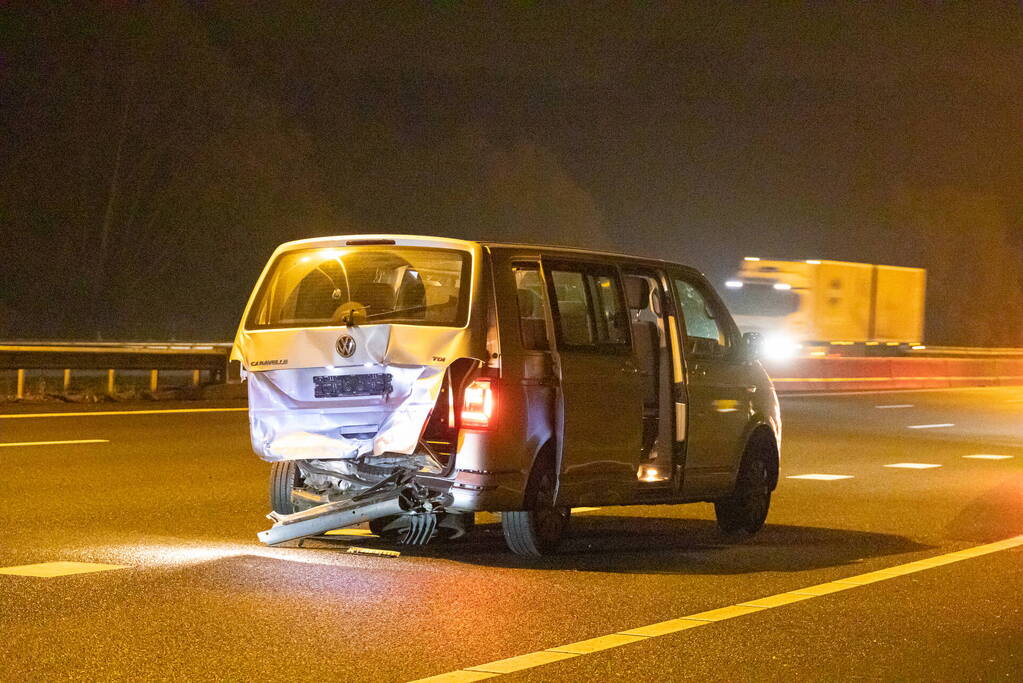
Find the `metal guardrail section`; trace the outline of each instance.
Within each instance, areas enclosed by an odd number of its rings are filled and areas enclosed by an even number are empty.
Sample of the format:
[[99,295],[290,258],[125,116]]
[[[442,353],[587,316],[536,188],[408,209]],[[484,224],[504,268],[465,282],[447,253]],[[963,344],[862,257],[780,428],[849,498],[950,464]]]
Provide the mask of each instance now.
[[69,369],[166,370],[205,370],[216,374],[221,382],[226,377],[227,363],[231,347],[231,343],[185,344],[114,343],[37,343],[15,342],[11,343],[0,343],[0,369]]
[[0,370],[15,370],[17,374],[16,398],[21,399],[25,393],[26,370],[64,370],[63,388],[66,393],[70,385],[72,370],[105,370],[107,374],[107,394],[115,393],[117,371],[134,370],[148,370],[150,374],[149,388],[154,392],[158,389],[160,371],[179,370],[192,371],[192,384],[199,385],[202,372],[206,372],[210,383],[219,384],[228,380],[231,343],[187,343],[102,342],[0,342]]

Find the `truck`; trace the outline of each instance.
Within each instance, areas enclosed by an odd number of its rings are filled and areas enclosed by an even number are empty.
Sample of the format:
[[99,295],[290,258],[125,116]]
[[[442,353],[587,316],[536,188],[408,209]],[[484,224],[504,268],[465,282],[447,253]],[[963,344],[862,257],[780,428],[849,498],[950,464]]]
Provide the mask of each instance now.
[[745,257],[738,272],[725,283],[725,300],[742,332],[759,332],[763,337],[763,351],[766,357],[779,358],[791,357],[814,348],[920,345],[922,341],[925,309],[926,269],[920,268],[814,259],[798,260],[773,260],[750,256]]

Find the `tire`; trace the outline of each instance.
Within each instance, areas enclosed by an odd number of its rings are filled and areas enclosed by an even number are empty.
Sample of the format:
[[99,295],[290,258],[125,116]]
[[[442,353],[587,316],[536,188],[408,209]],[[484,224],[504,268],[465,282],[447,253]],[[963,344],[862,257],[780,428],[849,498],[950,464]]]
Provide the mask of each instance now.
[[401,530],[398,526],[392,529],[385,529],[390,523],[398,519],[398,516],[388,516],[370,520],[368,523],[369,528],[372,533],[384,539],[392,540],[397,538]]
[[531,476],[527,489],[526,498],[527,510],[501,512],[502,528],[507,546],[515,554],[528,557],[540,557],[554,553],[557,549],[569,522],[571,509],[554,505],[556,490],[556,477],[552,462],[538,463]]
[[769,510],[772,486],[771,465],[767,448],[750,445],[744,457],[738,476],[735,491],[728,497],[714,502],[718,528],[726,535],[733,536],[754,535],[764,526]]
[[293,461],[274,462],[271,467],[269,491],[270,506],[273,511],[279,514],[291,514],[297,511],[292,500],[292,489],[300,486],[303,480],[298,468]]

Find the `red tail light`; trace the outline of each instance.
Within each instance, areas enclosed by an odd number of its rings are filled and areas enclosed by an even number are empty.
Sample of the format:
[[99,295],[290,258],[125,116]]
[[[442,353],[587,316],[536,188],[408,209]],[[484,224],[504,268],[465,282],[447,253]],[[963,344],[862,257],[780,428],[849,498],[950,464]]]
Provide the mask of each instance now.
[[488,429],[492,424],[496,407],[496,398],[493,384],[491,378],[482,377],[475,380],[464,391],[463,405],[460,416],[461,420],[461,427],[465,429],[482,430]]

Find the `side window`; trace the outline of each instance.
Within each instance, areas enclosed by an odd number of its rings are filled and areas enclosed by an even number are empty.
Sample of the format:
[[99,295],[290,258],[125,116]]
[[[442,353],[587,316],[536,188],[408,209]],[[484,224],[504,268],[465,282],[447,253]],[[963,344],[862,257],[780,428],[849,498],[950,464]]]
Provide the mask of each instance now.
[[721,357],[729,351],[729,341],[722,326],[716,318],[715,307],[696,286],[683,279],[672,278],[686,328],[687,344],[687,351],[697,357]]
[[620,353],[629,349],[628,320],[617,274],[613,269],[581,267],[577,270],[559,267],[551,269],[551,280],[556,304],[559,339],[563,345],[583,350],[608,353]]
[[538,264],[532,263],[528,264],[514,264],[513,271],[517,292],[520,329],[521,338],[524,350],[545,350],[549,348],[544,310],[544,298]]

